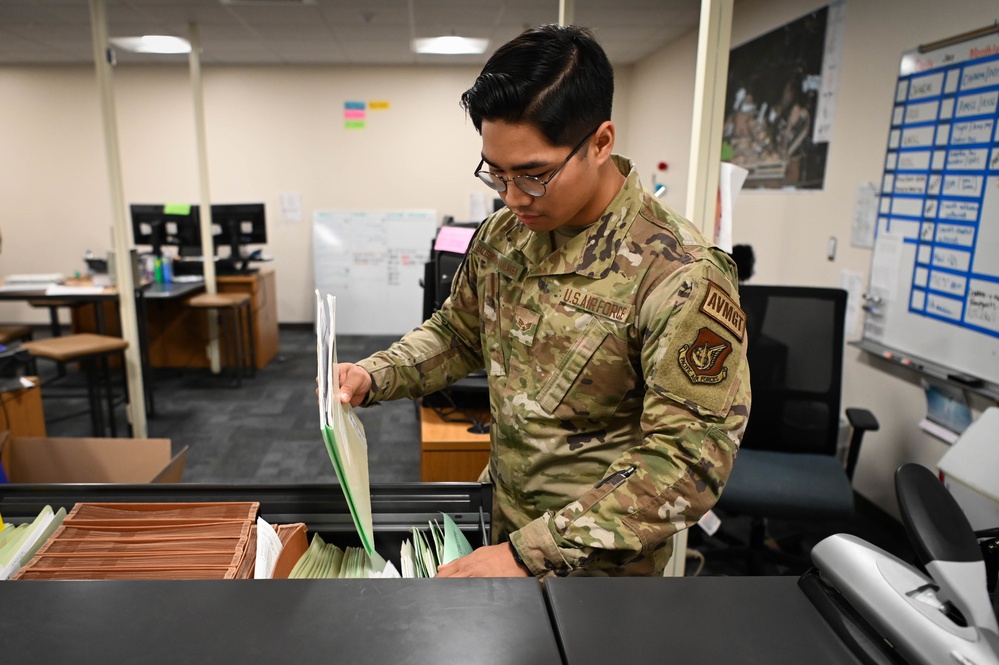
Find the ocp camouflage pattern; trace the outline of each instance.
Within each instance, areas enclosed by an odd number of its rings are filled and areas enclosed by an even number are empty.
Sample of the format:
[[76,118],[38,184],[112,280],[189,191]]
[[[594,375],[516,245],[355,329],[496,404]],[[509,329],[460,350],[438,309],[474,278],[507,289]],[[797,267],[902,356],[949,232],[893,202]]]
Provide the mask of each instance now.
[[375,383],[366,403],[429,394],[481,367],[488,372],[491,415],[491,459],[482,477],[495,483],[493,541],[510,540],[529,569],[538,576],[576,574],[647,575],[661,573],[672,552],[672,535],[696,522],[716,502],[729,475],[750,411],[750,384],[734,265],[726,253],[709,245],[694,227],[645,191],[631,162],[614,156],[627,182],[597,222],[554,252],[549,235],[530,232],[505,208],[481,224],[441,311],[390,348],[358,363],[370,372]]

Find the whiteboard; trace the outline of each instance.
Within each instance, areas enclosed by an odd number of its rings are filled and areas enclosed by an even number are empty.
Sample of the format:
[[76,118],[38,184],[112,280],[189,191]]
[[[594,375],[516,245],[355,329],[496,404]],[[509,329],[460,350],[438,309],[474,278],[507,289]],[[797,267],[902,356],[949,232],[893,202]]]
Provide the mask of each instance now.
[[321,294],[333,294],[337,299],[337,334],[402,335],[422,323],[424,264],[429,260],[431,247],[437,228],[437,213],[431,210],[395,211],[376,211],[331,210],[313,212],[313,239],[315,283]]
[[994,33],[924,53],[914,51],[904,54],[896,84],[880,193],[876,239],[871,272],[864,340],[935,362],[958,373],[999,384],[999,34]]

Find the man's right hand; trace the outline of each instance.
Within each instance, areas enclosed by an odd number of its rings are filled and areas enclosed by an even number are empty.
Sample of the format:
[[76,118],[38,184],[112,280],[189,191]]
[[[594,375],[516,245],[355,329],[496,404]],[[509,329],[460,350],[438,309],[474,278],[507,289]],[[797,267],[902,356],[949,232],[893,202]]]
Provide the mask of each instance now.
[[370,375],[364,368],[352,363],[338,363],[337,368],[340,391],[339,398],[342,403],[348,403],[354,407],[359,406],[366,398],[372,386],[372,380]]

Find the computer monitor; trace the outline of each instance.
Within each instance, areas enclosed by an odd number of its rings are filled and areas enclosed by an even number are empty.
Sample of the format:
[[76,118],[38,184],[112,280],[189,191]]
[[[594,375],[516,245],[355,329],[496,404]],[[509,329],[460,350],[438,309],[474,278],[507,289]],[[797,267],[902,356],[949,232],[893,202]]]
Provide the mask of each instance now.
[[241,269],[245,270],[248,263],[242,253],[241,248],[246,245],[267,243],[265,207],[263,203],[251,204],[222,204],[212,205],[212,232],[216,251],[221,246],[229,246],[229,260],[233,262],[244,261]]
[[134,244],[139,245],[149,245],[154,256],[162,256],[162,246],[167,245],[181,247],[200,245],[200,218],[198,205],[174,204],[131,204],[130,209]]

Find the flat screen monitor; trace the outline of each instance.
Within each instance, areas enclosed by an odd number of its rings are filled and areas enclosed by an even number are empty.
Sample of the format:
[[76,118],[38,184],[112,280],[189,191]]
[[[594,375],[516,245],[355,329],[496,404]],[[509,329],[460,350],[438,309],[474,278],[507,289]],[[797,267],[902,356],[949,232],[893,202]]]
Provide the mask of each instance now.
[[151,246],[154,256],[162,256],[162,246],[167,245],[181,247],[196,245],[200,247],[200,218],[198,205],[174,204],[131,204],[130,209],[134,244]]
[[267,243],[265,208],[263,203],[251,204],[222,204],[212,205],[212,230],[216,255],[218,247],[225,246],[229,248],[229,259],[233,261],[244,259],[241,248],[246,245]]

